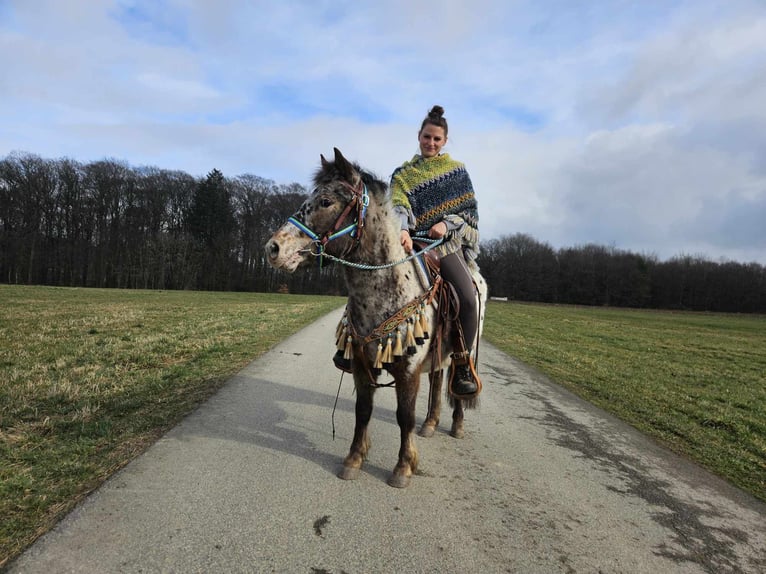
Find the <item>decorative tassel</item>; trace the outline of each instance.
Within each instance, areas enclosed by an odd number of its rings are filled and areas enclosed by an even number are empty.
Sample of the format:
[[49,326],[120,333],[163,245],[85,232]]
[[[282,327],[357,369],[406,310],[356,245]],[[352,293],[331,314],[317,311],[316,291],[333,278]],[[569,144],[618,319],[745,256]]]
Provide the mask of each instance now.
[[408,355],[413,355],[417,352],[416,341],[413,331],[413,319],[411,318],[407,320],[407,323],[405,341],[406,351]]
[[413,335],[417,345],[423,345],[425,339],[423,330],[422,326],[421,315],[421,311],[419,311],[413,322],[414,324],[414,331]]
[[425,304],[421,302],[421,312],[420,316],[422,324],[421,326],[423,331],[423,338],[428,340],[429,336],[429,328]]
[[383,366],[382,362],[383,348],[382,343],[378,342],[377,349],[376,357],[374,363],[372,371],[376,376],[381,374]]
[[390,334],[387,338],[385,348],[383,352],[382,361],[383,365],[390,365],[394,362],[393,358],[392,347],[392,337]]
[[397,329],[395,343],[393,351],[393,356],[395,361],[401,360],[404,352],[403,349],[401,331],[400,329]]
[[348,331],[346,327],[343,327],[340,332],[336,337],[336,348],[340,351],[344,351],[345,347],[345,342],[348,335]]
[[347,335],[344,345],[343,340],[341,337],[338,347],[338,349],[333,357],[333,362],[337,368],[349,373],[352,373],[352,359],[353,355],[352,348],[352,342],[353,338],[349,335]]
[[336,344],[343,334],[346,327],[346,322],[345,315],[338,324],[335,335],[336,340]]
[[342,350],[338,350],[333,357],[333,362],[336,367],[341,370],[348,373],[352,373],[352,366],[350,360],[344,358],[344,354]]

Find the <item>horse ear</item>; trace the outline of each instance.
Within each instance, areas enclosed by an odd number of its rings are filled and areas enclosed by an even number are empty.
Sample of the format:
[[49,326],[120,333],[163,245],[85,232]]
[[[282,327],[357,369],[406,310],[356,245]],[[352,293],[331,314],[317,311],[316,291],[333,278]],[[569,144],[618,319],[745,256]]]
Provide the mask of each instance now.
[[339,171],[344,176],[347,181],[352,182],[356,174],[354,169],[350,162],[344,157],[338,148],[334,148],[335,160],[335,164]]
[[322,167],[326,169],[329,164],[329,163],[326,159],[323,154],[320,154],[321,162]]

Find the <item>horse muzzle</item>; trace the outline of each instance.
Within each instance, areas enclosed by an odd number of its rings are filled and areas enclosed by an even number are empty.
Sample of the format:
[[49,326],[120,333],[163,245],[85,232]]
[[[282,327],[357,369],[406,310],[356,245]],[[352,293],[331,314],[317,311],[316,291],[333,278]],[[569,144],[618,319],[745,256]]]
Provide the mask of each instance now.
[[292,273],[306,261],[309,256],[311,239],[305,238],[303,241],[298,237],[285,230],[278,230],[264,246],[264,250],[267,261],[272,267]]

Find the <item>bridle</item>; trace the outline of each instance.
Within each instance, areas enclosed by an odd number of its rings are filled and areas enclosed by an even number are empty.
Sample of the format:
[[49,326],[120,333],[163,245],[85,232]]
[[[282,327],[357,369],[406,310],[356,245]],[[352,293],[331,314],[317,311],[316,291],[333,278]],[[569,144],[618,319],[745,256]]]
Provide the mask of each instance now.
[[[297,213],[286,220],[295,226],[309,237],[317,249],[316,253],[312,252],[312,254],[320,256],[320,262],[325,250],[325,246],[331,241],[347,235],[351,236],[354,241],[346,251],[346,255],[361,239],[366,213],[370,199],[367,187],[360,178],[356,187],[344,181],[339,182],[352,193],[352,198],[331,227],[321,236],[311,229],[297,217]],[[356,208],[356,218],[350,225],[340,228],[354,208]]]
[[[344,259],[359,242],[364,228],[366,211],[369,205],[370,199],[366,184],[360,179],[359,184],[355,187],[344,181],[339,182],[345,187],[352,192],[352,198],[330,229],[321,236],[310,228],[298,218],[298,213],[288,218],[287,222],[293,225],[310,238],[315,249],[303,250],[318,258],[320,267],[325,257],[333,261],[347,266],[365,270],[376,270],[394,267],[420,257],[426,252],[435,248],[444,242],[444,238],[434,240],[424,236],[417,236],[420,241],[430,244],[417,252],[413,252],[400,260],[379,264],[371,264],[359,262],[352,262]],[[326,252],[325,248],[326,244],[335,239],[350,234],[354,240],[344,252],[338,257]],[[357,216],[354,222],[344,228],[340,229],[344,221],[354,207],[357,207]]]

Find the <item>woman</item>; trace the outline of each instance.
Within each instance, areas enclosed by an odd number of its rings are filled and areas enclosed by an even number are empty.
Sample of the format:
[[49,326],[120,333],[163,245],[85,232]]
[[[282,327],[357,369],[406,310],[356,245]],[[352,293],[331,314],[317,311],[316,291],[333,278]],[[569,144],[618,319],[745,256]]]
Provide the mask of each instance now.
[[474,285],[469,268],[475,266],[474,260],[478,254],[478,212],[472,184],[464,165],[441,152],[448,139],[448,126],[443,107],[436,105],[422,122],[418,137],[420,153],[395,170],[391,179],[392,203],[401,220],[401,243],[408,252],[412,249],[412,234],[426,235],[433,239],[444,238],[444,242],[435,248],[441,253],[441,273],[443,278],[454,286],[460,301],[459,319],[464,339],[464,348],[454,347],[450,391],[456,398],[470,398],[480,393],[481,385],[469,355],[477,335],[479,319]]

